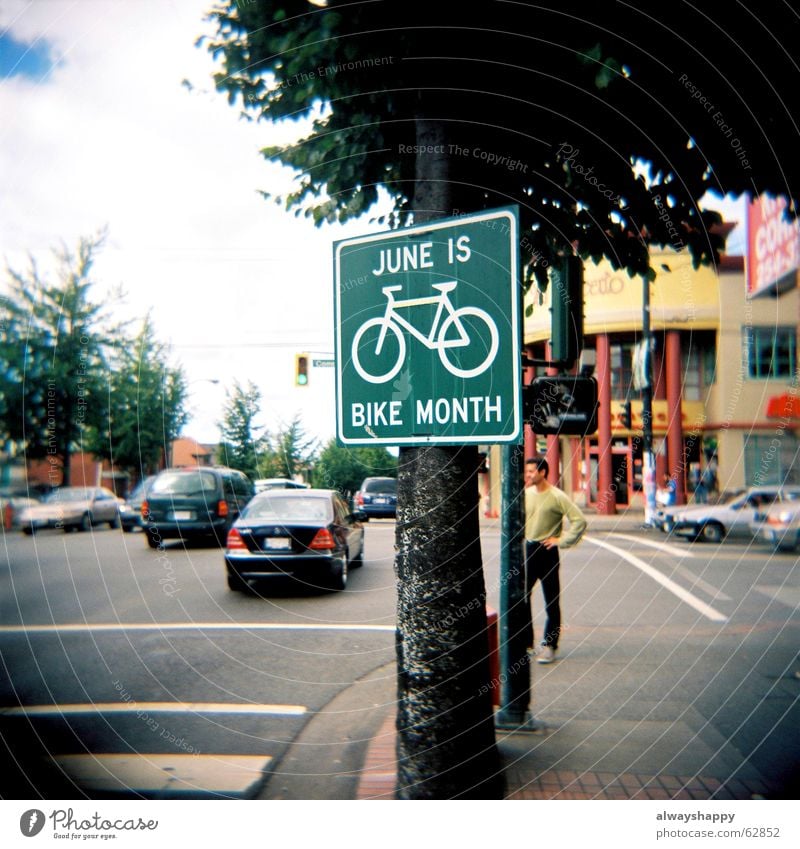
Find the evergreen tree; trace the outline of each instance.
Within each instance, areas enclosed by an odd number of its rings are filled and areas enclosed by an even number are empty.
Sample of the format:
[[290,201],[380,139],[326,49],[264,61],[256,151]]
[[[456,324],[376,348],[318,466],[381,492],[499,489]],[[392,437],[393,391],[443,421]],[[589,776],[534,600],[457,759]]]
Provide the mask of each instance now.
[[264,441],[258,434],[259,427],[255,424],[261,409],[261,392],[251,380],[243,387],[236,379],[232,391],[226,392],[226,400],[223,410],[223,417],[219,425],[223,449],[224,463],[247,474],[252,479],[258,477],[258,456]]

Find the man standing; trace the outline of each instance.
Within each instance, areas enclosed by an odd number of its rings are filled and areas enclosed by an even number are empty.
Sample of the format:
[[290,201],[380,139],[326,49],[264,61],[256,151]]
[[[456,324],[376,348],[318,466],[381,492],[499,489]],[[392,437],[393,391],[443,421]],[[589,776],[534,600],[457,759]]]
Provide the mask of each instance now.
[[[551,663],[555,659],[561,630],[559,564],[559,548],[568,548],[576,544],[584,534],[587,524],[580,510],[565,493],[547,481],[549,467],[546,459],[541,456],[526,460],[525,477],[526,600],[529,626],[529,648],[533,648],[534,636],[530,602],[532,590],[537,580],[541,580],[545,604],[546,619],[544,636],[536,658],[538,663]],[[567,531],[563,531],[563,518],[568,519],[569,527]]]

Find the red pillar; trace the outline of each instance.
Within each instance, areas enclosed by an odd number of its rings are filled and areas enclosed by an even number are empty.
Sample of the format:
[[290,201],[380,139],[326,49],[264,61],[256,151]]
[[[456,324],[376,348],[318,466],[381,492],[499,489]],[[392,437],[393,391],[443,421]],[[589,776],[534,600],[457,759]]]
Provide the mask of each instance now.
[[675,480],[676,488],[677,504],[686,504],[684,443],[682,426],[681,389],[681,355],[680,332],[676,330],[668,330],[666,334],[665,352],[666,364],[666,385],[668,422],[667,429],[667,446],[669,475]]
[[611,367],[609,338],[607,334],[597,334],[597,360],[596,367],[598,386],[598,471],[597,498],[597,513],[603,515],[616,515],[616,495],[612,488],[613,476],[611,446]]
[[[666,385],[664,373],[664,360],[663,345],[656,352],[654,359],[654,383],[653,400],[666,401]],[[656,453],[656,485],[660,487],[664,474],[668,474],[668,468],[666,447],[663,443],[661,436],[654,438],[654,449]],[[662,431],[665,425],[664,420],[657,420],[654,415],[654,431]],[[660,450],[656,450],[656,442],[660,444]]]

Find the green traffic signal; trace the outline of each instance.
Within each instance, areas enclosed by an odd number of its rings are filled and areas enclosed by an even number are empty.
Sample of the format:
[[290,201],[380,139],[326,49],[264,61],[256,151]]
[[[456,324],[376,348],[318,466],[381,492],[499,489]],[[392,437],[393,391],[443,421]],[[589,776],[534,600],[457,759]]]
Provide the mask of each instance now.
[[308,356],[305,354],[297,354],[295,357],[295,382],[297,386],[308,386]]

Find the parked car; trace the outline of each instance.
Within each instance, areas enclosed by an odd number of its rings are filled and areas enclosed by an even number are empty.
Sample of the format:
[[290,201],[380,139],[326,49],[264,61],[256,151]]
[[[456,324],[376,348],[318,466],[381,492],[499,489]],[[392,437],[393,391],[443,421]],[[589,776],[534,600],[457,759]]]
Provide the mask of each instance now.
[[800,487],[762,486],[752,487],[721,504],[706,504],[666,508],[658,513],[661,530],[667,533],[684,536],[709,542],[719,542],[726,537],[752,538],[751,524],[757,512],[774,503],[786,500],[800,492]]
[[757,512],[751,525],[751,532],[756,539],[770,543],[776,550],[785,551],[796,551],[800,546],[800,493],[791,493],[792,497],[771,506],[765,511]]
[[126,531],[132,531],[139,527],[143,528],[145,524],[142,514],[142,503],[145,501],[151,487],[156,478],[156,474],[143,478],[133,489],[126,499],[126,503],[132,515],[130,521],[123,521],[123,529]]
[[354,499],[356,508],[364,512],[368,518],[375,517],[387,517],[392,518],[396,517],[397,497],[397,479],[388,477],[368,477],[363,482]]
[[256,493],[277,489],[308,489],[310,485],[287,478],[268,478],[266,479],[256,479],[254,482]]
[[352,512],[338,491],[317,489],[293,490],[269,491],[255,496],[228,534],[225,552],[225,563],[228,587],[236,591],[247,591],[251,579],[271,579],[289,576],[307,585],[341,591],[346,587],[349,570],[362,565],[364,556],[364,514],[360,511]]
[[54,490],[40,503],[26,509],[20,514],[19,523],[24,533],[30,534],[45,528],[62,528],[66,533],[73,530],[88,531],[92,526],[106,522],[114,529],[121,525],[121,511],[125,503],[110,490],[103,487],[87,487],[67,486]]
[[203,538],[215,539],[220,545],[224,544],[228,531],[254,494],[253,483],[242,472],[224,467],[188,467],[165,470],[158,474],[152,483],[141,510],[148,544],[152,549],[160,546],[163,540]]
[[6,530],[20,527],[20,517],[25,510],[40,503],[34,491],[7,489],[0,491],[0,522]]

